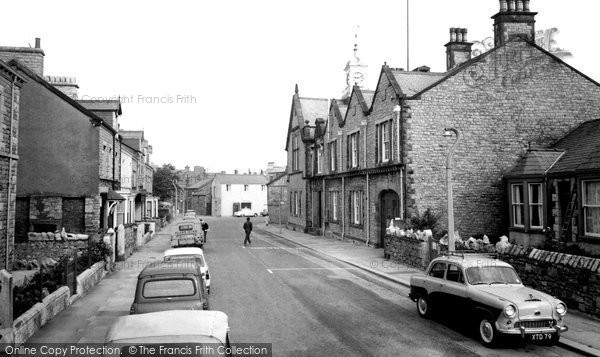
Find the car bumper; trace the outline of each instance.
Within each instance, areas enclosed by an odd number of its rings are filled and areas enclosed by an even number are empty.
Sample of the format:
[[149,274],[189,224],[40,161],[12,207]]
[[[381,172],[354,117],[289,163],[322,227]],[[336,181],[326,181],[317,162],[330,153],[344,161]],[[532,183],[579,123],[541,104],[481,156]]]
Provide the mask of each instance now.
[[501,330],[497,329],[498,333],[509,335],[519,335],[524,339],[527,335],[542,334],[555,334],[559,335],[564,332],[568,331],[568,326],[553,326],[555,327],[533,328],[527,328],[523,327],[506,330]]

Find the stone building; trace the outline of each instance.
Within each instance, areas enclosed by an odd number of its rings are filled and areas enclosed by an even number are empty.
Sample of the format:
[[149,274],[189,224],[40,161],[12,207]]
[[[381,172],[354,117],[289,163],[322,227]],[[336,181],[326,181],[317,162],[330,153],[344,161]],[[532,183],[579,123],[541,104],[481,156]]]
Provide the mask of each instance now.
[[12,264],[14,257],[15,213],[17,186],[17,169],[19,157],[18,145],[19,141],[18,128],[20,117],[20,101],[21,91],[25,78],[5,63],[0,60],[0,121],[5,129],[0,138],[0,184],[1,188],[0,193],[0,269],[12,270]]
[[288,188],[287,182],[288,178],[286,173],[284,171],[267,183],[267,191],[268,213],[272,223],[276,223],[287,224],[289,213]]
[[583,249],[598,254],[600,250],[600,141],[600,118],[582,124],[552,145],[546,148],[529,149],[527,153],[504,177],[507,181],[508,213],[510,220],[510,237],[518,243],[541,247],[549,236],[555,241],[578,246]]
[[121,130],[119,132],[123,142],[130,148],[134,150],[132,161],[132,182],[130,196],[134,198],[129,206],[132,212],[132,222],[144,220],[146,218],[158,217],[158,206],[159,198],[153,195],[153,179],[154,169],[150,163],[150,157],[153,151],[152,147],[144,136],[144,131],[138,130],[133,130],[129,131]]
[[198,215],[212,215],[212,184],[213,178],[209,178],[197,182],[184,188],[185,202],[185,210],[186,212],[190,210],[194,211]]
[[[442,228],[447,228],[446,159],[456,140],[443,137],[446,128],[456,129],[460,136],[453,157],[453,177],[455,229],[463,236],[478,234],[498,235],[508,233],[509,218],[505,209],[508,205],[503,175],[533,146],[547,147],[584,122],[598,118],[600,109],[600,85],[534,43],[536,13],[529,11],[529,1],[500,2],[500,12],[494,15],[495,48],[473,59],[466,29],[452,27],[446,48],[447,72],[433,73],[425,65],[410,71],[383,66],[374,93],[354,85],[349,97],[331,101],[327,115],[321,109],[316,117],[328,120],[305,122],[297,89],[293,99],[287,143],[290,204],[292,214],[288,223],[308,231],[354,239],[379,245],[390,221],[405,223],[429,209],[440,215]],[[348,78],[353,78],[352,69],[347,67]]]

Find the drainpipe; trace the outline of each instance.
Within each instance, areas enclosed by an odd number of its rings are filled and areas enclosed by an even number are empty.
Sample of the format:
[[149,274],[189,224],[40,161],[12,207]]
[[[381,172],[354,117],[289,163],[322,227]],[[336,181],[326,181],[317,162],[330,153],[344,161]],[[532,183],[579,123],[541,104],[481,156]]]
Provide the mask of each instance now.
[[367,192],[366,191],[367,200],[366,219],[366,223],[367,235],[366,244],[368,247],[370,235],[370,200],[369,179],[369,173],[367,173],[366,176],[366,182]]
[[341,208],[342,208],[341,212],[342,220],[342,234],[341,239],[344,240],[345,232],[345,180],[343,176],[342,178],[342,195],[341,199],[342,203]]
[[6,251],[5,268],[8,272],[13,269],[9,269],[10,248],[9,239],[10,226],[11,214],[10,215],[12,189],[11,185],[12,181],[12,172],[13,156],[12,158],[13,150],[13,127],[14,115],[15,107],[14,109],[15,95],[16,77],[13,76],[13,79],[11,89],[11,104],[10,121],[9,132],[10,136],[9,143],[9,148],[8,152],[9,156],[9,171],[8,178],[7,199],[8,205],[7,210],[6,233]]
[[321,205],[322,209],[321,210],[321,220],[322,236],[325,236],[325,218],[327,217],[323,217],[323,208],[326,207],[326,198],[325,200],[326,191],[325,178],[323,178],[322,181],[322,188]]

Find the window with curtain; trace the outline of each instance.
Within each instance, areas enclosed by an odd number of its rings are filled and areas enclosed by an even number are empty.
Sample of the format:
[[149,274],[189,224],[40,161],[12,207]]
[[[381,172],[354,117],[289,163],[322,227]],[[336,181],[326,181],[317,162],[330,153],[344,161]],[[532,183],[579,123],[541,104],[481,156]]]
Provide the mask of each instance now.
[[523,188],[523,184],[515,184],[511,186],[512,195],[511,193],[512,215],[512,220],[513,226],[518,227],[524,227],[524,211]]
[[536,184],[529,184],[529,228],[536,228],[540,229],[543,228],[543,202],[542,183]]
[[583,181],[583,194],[582,201],[584,220],[585,235],[597,237],[600,237],[600,180],[596,181]]

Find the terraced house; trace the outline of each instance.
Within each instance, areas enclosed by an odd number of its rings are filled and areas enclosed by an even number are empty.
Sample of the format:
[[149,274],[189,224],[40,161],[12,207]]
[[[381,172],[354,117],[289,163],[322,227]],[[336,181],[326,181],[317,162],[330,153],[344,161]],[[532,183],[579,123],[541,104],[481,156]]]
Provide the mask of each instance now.
[[[393,220],[403,222],[430,209],[441,216],[442,227],[447,223],[446,159],[457,138],[444,137],[445,128],[454,128],[460,135],[453,158],[453,177],[455,226],[462,236],[481,234],[495,235],[508,234],[510,224],[507,182],[502,177],[533,147],[549,147],[581,124],[600,117],[600,85],[585,75],[534,43],[536,13],[530,10],[530,1],[500,1],[498,13],[493,16],[495,48],[472,59],[466,29],[452,27],[446,49],[447,71],[434,73],[425,65],[410,71],[383,66],[373,92],[361,87],[361,64],[357,57],[346,66],[348,87],[343,98],[330,100],[304,99],[296,92],[293,97],[286,149],[288,154],[290,225],[294,228],[382,245],[386,227]],[[328,110],[314,106],[321,101],[328,104]]]
[[13,257],[15,225],[14,226],[18,157],[18,133],[20,92],[25,79],[4,62],[0,61],[0,121],[5,129],[0,139],[0,184],[1,188],[0,193],[0,269],[11,270]]

